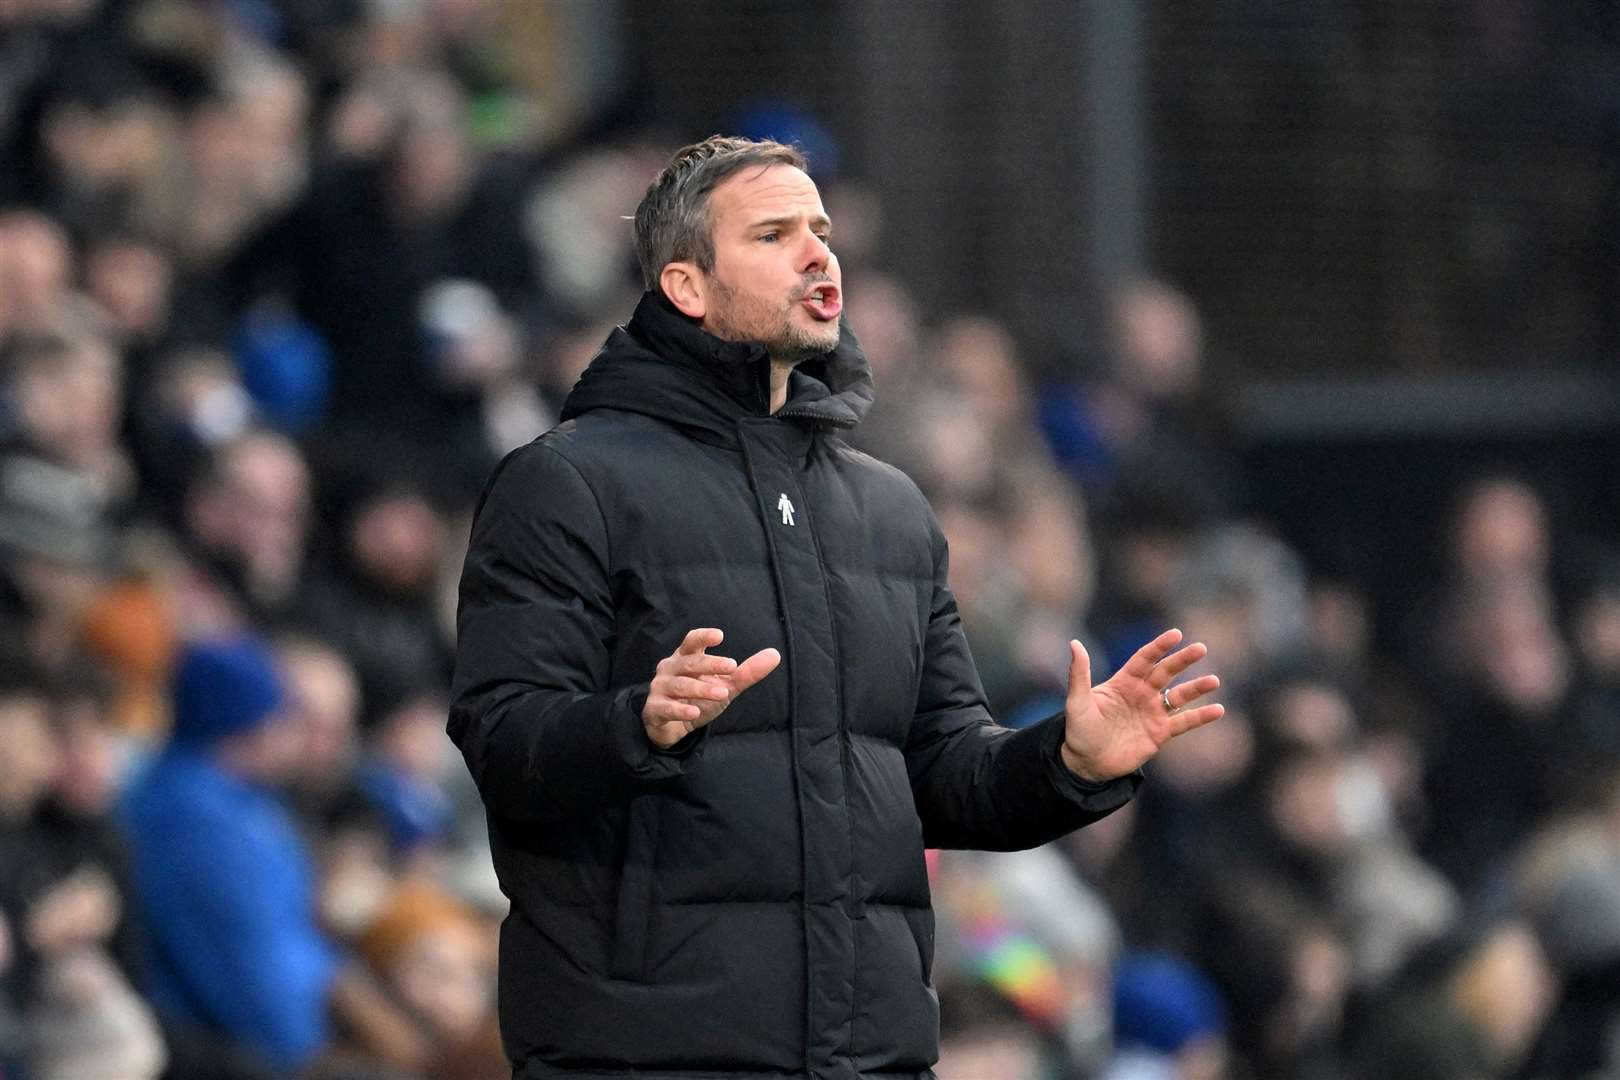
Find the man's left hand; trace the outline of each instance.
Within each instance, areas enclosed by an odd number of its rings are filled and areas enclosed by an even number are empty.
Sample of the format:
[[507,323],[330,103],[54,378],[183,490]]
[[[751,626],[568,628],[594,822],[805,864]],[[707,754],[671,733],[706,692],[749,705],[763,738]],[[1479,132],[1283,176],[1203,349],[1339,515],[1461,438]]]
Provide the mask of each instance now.
[[[1066,724],[1061,754],[1069,770],[1088,782],[1104,782],[1130,773],[1150,760],[1168,740],[1219,718],[1225,710],[1221,704],[1191,705],[1220,686],[1218,677],[1209,674],[1172,687],[1173,679],[1205,656],[1208,648],[1196,642],[1173,652],[1183,634],[1171,628],[1137,651],[1115,675],[1093,688],[1088,654],[1079,641],[1071,641],[1070,683],[1065,706]],[[1171,707],[1166,710],[1165,690]]]

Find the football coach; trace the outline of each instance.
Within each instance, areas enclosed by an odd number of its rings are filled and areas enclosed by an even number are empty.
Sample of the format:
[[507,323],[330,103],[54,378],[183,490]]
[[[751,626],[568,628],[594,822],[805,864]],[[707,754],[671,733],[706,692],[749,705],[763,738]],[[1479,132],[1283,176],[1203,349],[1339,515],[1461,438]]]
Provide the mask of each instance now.
[[613,332],[568,397],[558,426],[503,460],[481,496],[462,579],[449,729],[483,795],[498,877],[512,905],[501,932],[499,1010],[505,1045],[519,1079],[928,1078],[938,1053],[938,1002],[931,981],[934,935],[924,847],[1018,849],[1042,844],[1106,815],[1132,797],[1143,765],[1171,738],[1220,716],[1214,675],[1173,682],[1207,651],[1170,629],[1142,648],[1111,679],[1093,687],[1085,649],[1073,641],[1064,712],[1015,732],[991,718],[948,582],[946,541],[924,497],[906,476],[843,441],[873,401],[872,375],[842,312],[841,276],[822,202],[798,150],[778,143],[715,137],[681,150],[651,184],[633,219],[646,292],[626,324]]

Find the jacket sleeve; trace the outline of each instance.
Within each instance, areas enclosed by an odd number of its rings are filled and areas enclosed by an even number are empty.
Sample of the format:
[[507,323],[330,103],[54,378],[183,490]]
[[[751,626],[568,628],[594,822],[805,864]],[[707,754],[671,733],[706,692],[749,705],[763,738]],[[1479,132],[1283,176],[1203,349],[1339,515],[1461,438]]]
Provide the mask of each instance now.
[[934,555],[932,598],[916,712],[906,746],[908,774],[927,847],[1017,850],[1041,845],[1104,816],[1130,800],[1142,780],[1139,772],[1100,785],[1082,781],[1064,765],[1059,752],[1064,731],[1063,712],[1020,730],[1005,729],[993,720],[964,634],[956,601],[947,581],[948,555],[945,540],[930,512],[929,519]]
[[627,798],[640,783],[678,775],[702,747],[705,728],[665,752],[648,740],[640,716],[649,689],[646,683],[610,687],[610,652],[615,634],[608,529],[596,496],[573,463],[543,440],[515,450],[495,470],[476,511],[459,594],[456,661],[448,726],[492,815],[541,823],[562,820]]

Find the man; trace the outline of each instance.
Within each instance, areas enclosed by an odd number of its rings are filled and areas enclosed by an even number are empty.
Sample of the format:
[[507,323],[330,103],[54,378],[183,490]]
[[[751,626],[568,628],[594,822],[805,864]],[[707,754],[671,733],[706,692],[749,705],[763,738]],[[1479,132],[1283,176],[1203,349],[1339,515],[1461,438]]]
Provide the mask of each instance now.
[[289,771],[299,750],[297,728],[285,719],[283,682],[268,647],[254,638],[190,645],[179,659],[173,684],[174,724],[170,744],[126,794],[123,808],[137,890],[151,946],[148,969],[150,997],[172,1022],[219,1036],[272,1068],[289,1072],[309,1062],[326,1042],[328,1004],[340,958],[314,921],[313,867],[293,821],[269,787]]
[[[504,1041],[521,1079],[630,1075],[641,1078],[929,1076],[939,1039],[925,845],[1010,849],[1039,845],[1118,808],[1135,791],[1138,767],[1170,737],[1219,716],[1220,705],[1190,706],[1218,684],[1212,675],[1166,689],[1204,650],[1167,631],[1094,690],[1084,649],[1074,642],[1067,712],[1017,733],[993,724],[947,586],[945,542],[923,497],[903,474],[847,447],[837,433],[855,425],[873,398],[870,374],[852,333],[840,323],[840,276],[820,198],[795,149],[720,137],[683,149],[651,185],[634,221],[647,292],[627,326],[614,331],[565,404],[561,425],[503,461],[480,502],[463,580],[450,728],[486,801],[496,867],[513,908],[503,928],[500,1000]],[[724,641],[742,660],[711,654]]]
[[173,727],[169,743],[125,793],[122,813],[146,940],[148,995],[179,1038],[171,1046],[177,1074],[227,1077],[289,1074],[309,1067],[327,1050],[331,1024],[390,1064],[410,1071],[425,1062],[432,1046],[357,965],[341,954],[316,921],[314,864],[292,816],[273,790],[296,772],[307,734],[293,718],[283,676],[268,643],[246,636],[188,645],[178,659],[173,682]]

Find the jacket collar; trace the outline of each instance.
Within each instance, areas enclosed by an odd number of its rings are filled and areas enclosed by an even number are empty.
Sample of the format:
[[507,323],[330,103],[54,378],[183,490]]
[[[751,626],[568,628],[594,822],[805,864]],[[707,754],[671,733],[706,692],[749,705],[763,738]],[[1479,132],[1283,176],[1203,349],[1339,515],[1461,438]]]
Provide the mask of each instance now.
[[[681,424],[729,432],[739,419],[769,416],[769,358],[762,344],[725,341],[708,333],[678,311],[658,292],[645,293],[627,325],[614,330],[566,400],[561,416],[564,421],[596,408],[614,408],[648,414]],[[776,417],[811,427],[853,428],[871,407],[874,396],[870,367],[848,322],[842,324],[839,344],[827,354],[802,363],[790,376],[788,400]]]

